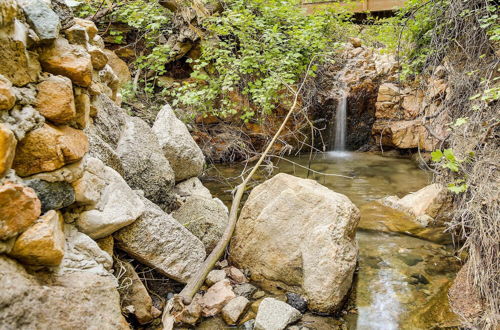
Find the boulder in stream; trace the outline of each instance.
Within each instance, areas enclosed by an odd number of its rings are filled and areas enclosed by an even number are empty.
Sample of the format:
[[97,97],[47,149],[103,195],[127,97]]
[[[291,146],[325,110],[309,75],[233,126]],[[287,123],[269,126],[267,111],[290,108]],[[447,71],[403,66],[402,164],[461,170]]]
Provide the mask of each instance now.
[[299,294],[307,300],[310,309],[317,312],[330,313],[336,310],[341,304],[351,285],[357,258],[358,250],[354,237],[356,227],[359,220],[359,212],[355,205],[345,196],[331,190],[312,180],[302,179],[287,174],[281,173],[253,189],[241,213],[230,248],[231,262],[239,268],[249,270],[252,280],[268,291],[277,293],[292,292]]

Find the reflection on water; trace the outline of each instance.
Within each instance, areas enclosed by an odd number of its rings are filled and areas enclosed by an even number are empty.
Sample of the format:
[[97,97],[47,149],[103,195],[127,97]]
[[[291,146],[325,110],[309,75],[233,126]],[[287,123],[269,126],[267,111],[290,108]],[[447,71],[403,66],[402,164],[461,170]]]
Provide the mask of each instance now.
[[[357,313],[346,317],[350,329],[425,329],[434,327],[440,320],[427,319],[425,315],[414,315],[442,291],[443,286],[447,285],[457,271],[458,265],[450,250],[443,246],[401,234],[360,230],[356,236],[360,250],[359,265],[351,299],[355,302]],[[415,163],[408,159],[387,157],[372,153],[329,152],[324,154],[316,154],[311,163],[311,169],[315,172],[309,173],[309,178],[314,179],[333,190],[346,195],[361,209],[362,220],[376,222],[377,212],[365,212],[362,206],[373,200],[392,195],[404,196],[421,188],[431,182],[429,174],[419,169]],[[274,173],[283,172],[301,177],[307,177],[308,156],[290,158],[288,161],[281,160],[274,164]],[[231,199],[230,189],[226,181],[210,181],[205,183],[215,195],[230,205]],[[243,166],[217,166],[217,172],[227,178],[239,176]],[[266,179],[266,175],[260,172],[257,177],[258,182]],[[234,187],[241,181],[232,181]],[[383,213],[384,218],[392,215]],[[444,300],[442,308],[446,308]],[[412,321],[407,321],[411,315]]]

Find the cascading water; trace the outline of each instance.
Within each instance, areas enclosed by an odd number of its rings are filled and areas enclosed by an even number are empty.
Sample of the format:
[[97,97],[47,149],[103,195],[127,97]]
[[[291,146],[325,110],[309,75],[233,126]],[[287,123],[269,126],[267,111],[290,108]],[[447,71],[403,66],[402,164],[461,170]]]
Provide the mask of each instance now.
[[334,151],[345,151],[346,128],[347,114],[346,115],[347,109],[347,93],[343,92],[342,93],[338,103],[336,113],[335,137],[334,146]]

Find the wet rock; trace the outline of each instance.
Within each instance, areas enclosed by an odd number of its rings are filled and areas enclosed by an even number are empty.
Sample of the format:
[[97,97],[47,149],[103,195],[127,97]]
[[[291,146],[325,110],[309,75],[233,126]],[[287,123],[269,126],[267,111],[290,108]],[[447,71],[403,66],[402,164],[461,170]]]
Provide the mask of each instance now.
[[17,184],[9,183],[0,186],[0,240],[6,240],[19,234],[26,230],[29,226],[37,220],[41,213],[41,203],[33,189]]
[[167,103],[160,111],[157,116],[153,126],[153,130],[157,136],[164,153],[174,171],[177,182],[193,177],[199,176],[202,172],[205,164],[205,160],[201,150],[191,136],[187,128],[175,115],[171,107]]
[[15,138],[14,133],[10,130],[4,124],[0,124],[0,178],[4,177],[13,164],[17,142]]
[[19,263],[0,255],[0,283],[2,283],[2,290],[0,290],[0,303],[2,307],[0,311],[0,322],[6,329],[74,329],[83,328],[90,329],[94,328],[109,329],[128,329],[128,325],[121,314],[118,293],[116,289],[116,282],[110,277],[105,277],[86,272],[69,273],[64,276],[54,278],[50,273],[46,274],[48,278],[47,282],[40,283],[40,279],[28,274]]
[[15,135],[17,140],[21,141],[29,131],[43,126],[44,121],[44,117],[39,114],[33,107],[29,106],[25,106],[21,108],[15,108],[8,112],[0,112],[0,121],[12,131]]
[[184,204],[177,210],[173,213],[173,217],[187,228],[192,233],[202,241],[208,254],[210,253],[220,240],[226,227],[228,220],[228,216],[227,211],[223,204],[216,201],[216,200],[194,195],[188,198]]
[[[285,174],[278,174],[273,178],[254,188],[241,212],[230,250],[231,262],[240,269],[250,270],[252,280],[267,291],[280,293],[282,289],[302,295],[308,302],[310,309],[321,312],[331,312],[339,307],[351,285],[357,258],[357,246],[354,239],[354,234],[359,218],[359,211],[346,196],[334,192],[314,181],[298,178]],[[317,260],[323,260],[319,265]]]
[[403,262],[409,266],[414,266],[423,261],[422,257],[418,255],[412,254],[401,254],[397,256],[403,261]]
[[238,320],[245,310],[249,303],[248,299],[242,296],[238,296],[227,303],[221,311],[222,317],[227,324],[231,325],[236,324]]
[[299,311],[303,314],[307,311],[307,301],[299,295],[295,293],[289,293],[291,292],[287,293],[286,292],[287,303],[291,306]]
[[118,246],[137,260],[151,267],[166,276],[182,283],[186,283],[193,274],[199,269],[205,258],[205,252],[202,243],[196,237],[169,215],[164,212],[157,206],[145,198],[141,198],[145,206],[145,211],[135,222],[119,231],[114,234]]
[[421,284],[427,285],[429,282],[427,278],[424,275],[416,273],[417,274],[412,274],[410,279],[409,282],[409,283],[414,285]]
[[0,76],[0,111],[3,110],[10,110],[14,105],[16,101],[16,98],[10,81],[1,75]]
[[121,59],[111,50],[105,49],[104,52],[108,58],[108,64],[112,68],[113,72],[117,75],[120,87],[124,86],[132,80],[130,71],[127,64]]
[[236,297],[233,291],[229,280],[225,279],[211,286],[207,291],[201,300],[202,310],[202,314],[206,317],[210,317],[215,315],[219,313],[226,304],[231,300]]
[[135,221],[144,211],[144,204],[117,172],[103,164],[100,160],[93,158],[88,158],[87,163],[86,172],[83,177],[73,184],[76,194],[77,201],[89,204],[92,208],[80,214],[77,221],[77,225],[80,230],[95,239],[105,237]]
[[174,189],[174,193],[175,193],[182,197],[187,197],[197,195],[195,196],[200,196],[211,199],[212,197],[210,192],[197,177],[194,177],[181,182],[176,185]]
[[57,127],[50,124],[45,124],[40,128],[36,129],[28,133],[25,138],[18,143],[13,167],[19,176],[26,176],[47,171],[52,171],[79,160],[83,157],[88,150],[88,141],[86,136],[82,131],[71,128],[67,126],[61,126]]
[[473,320],[481,316],[485,309],[485,306],[478,289],[470,280],[472,275],[469,263],[466,263],[458,273],[449,290],[448,294],[450,306],[453,312],[469,321]]
[[147,290],[132,265],[125,261],[117,262],[118,270],[124,270],[125,272],[120,279],[121,284],[120,294],[122,298],[122,306],[133,306],[133,313],[140,324],[147,324],[153,320],[152,312],[153,308],[152,300]]
[[73,120],[76,114],[72,83],[70,79],[62,76],[52,76],[37,85],[38,92],[36,102],[36,108],[44,117],[57,124],[66,124]]
[[75,202],[75,195],[74,190],[70,183],[66,182],[49,182],[37,179],[25,181],[26,185],[34,189],[36,193],[42,204],[42,212],[46,212],[50,210],[58,210],[68,206]]
[[131,187],[135,189],[140,189],[144,191],[145,197],[152,201],[166,210],[172,203],[173,198],[171,192],[175,183],[174,173],[168,161],[164,156],[156,136],[146,122],[136,117],[128,117],[116,150],[125,172],[124,178]]
[[253,285],[249,283],[243,283],[235,286],[233,290],[236,295],[241,296],[242,296],[249,299],[257,290],[257,288]]
[[74,96],[75,102],[75,117],[73,125],[75,128],[82,129],[86,128],[90,121],[90,97],[87,91],[84,89],[76,87]]
[[51,210],[45,214],[17,238],[13,247],[9,255],[19,260],[24,264],[44,266],[56,266],[60,264],[64,255],[65,240],[63,230],[63,219],[59,212]]
[[37,34],[41,42],[47,43],[55,40],[58,36],[61,25],[58,15],[54,12],[46,2],[41,0],[21,0],[17,2],[23,10],[26,18],[30,25]]
[[108,58],[106,54],[99,48],[94,46],[90,46],[92,47],[89,47],[88,51],[91,57],[92,65],[95,70],[102,70],[108,62]]
[[40,53],[40,61],[44,70],[53,74],[66,76],[71,79],[73,83],[83,87],[88,87],[92,82],[92,64],[90,55],[85,50],[83,47],[69,44],[67,40],[59,37],[50,47],[44,47]]
[[216,283],[225,279],[226,279],[226,272],[223,270],[213,270],[209,272],[206,278],[206,284],[210,286],[211,286]]
[[231,266],[224,269],[228,277],[236,283],[239,284],[248,282],[248,280],[241,270],[240,270],[235,267]]
[[258,312],[255,321],[254,329],[259,330],[283,330],[288,325],[295,322],[301,318],[301,314],[299,311],[287,304],[278,300],[271,298],[265,298],[259,306]]

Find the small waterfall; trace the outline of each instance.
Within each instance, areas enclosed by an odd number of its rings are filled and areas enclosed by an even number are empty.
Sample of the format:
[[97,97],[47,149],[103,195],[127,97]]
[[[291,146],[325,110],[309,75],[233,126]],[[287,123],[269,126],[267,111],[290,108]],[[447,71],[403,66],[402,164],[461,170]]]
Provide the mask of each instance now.
[[[340,96],[338,100],[338,104],[336,109],[335,120],[336,120],[335,125],[331,125],[329,146],[331,150],[333,145],[333,151],[345,151],[346,130],[347,122],[347,91],[342,91]],[[334,126],[335,128],[335,134],[332,134]]]

